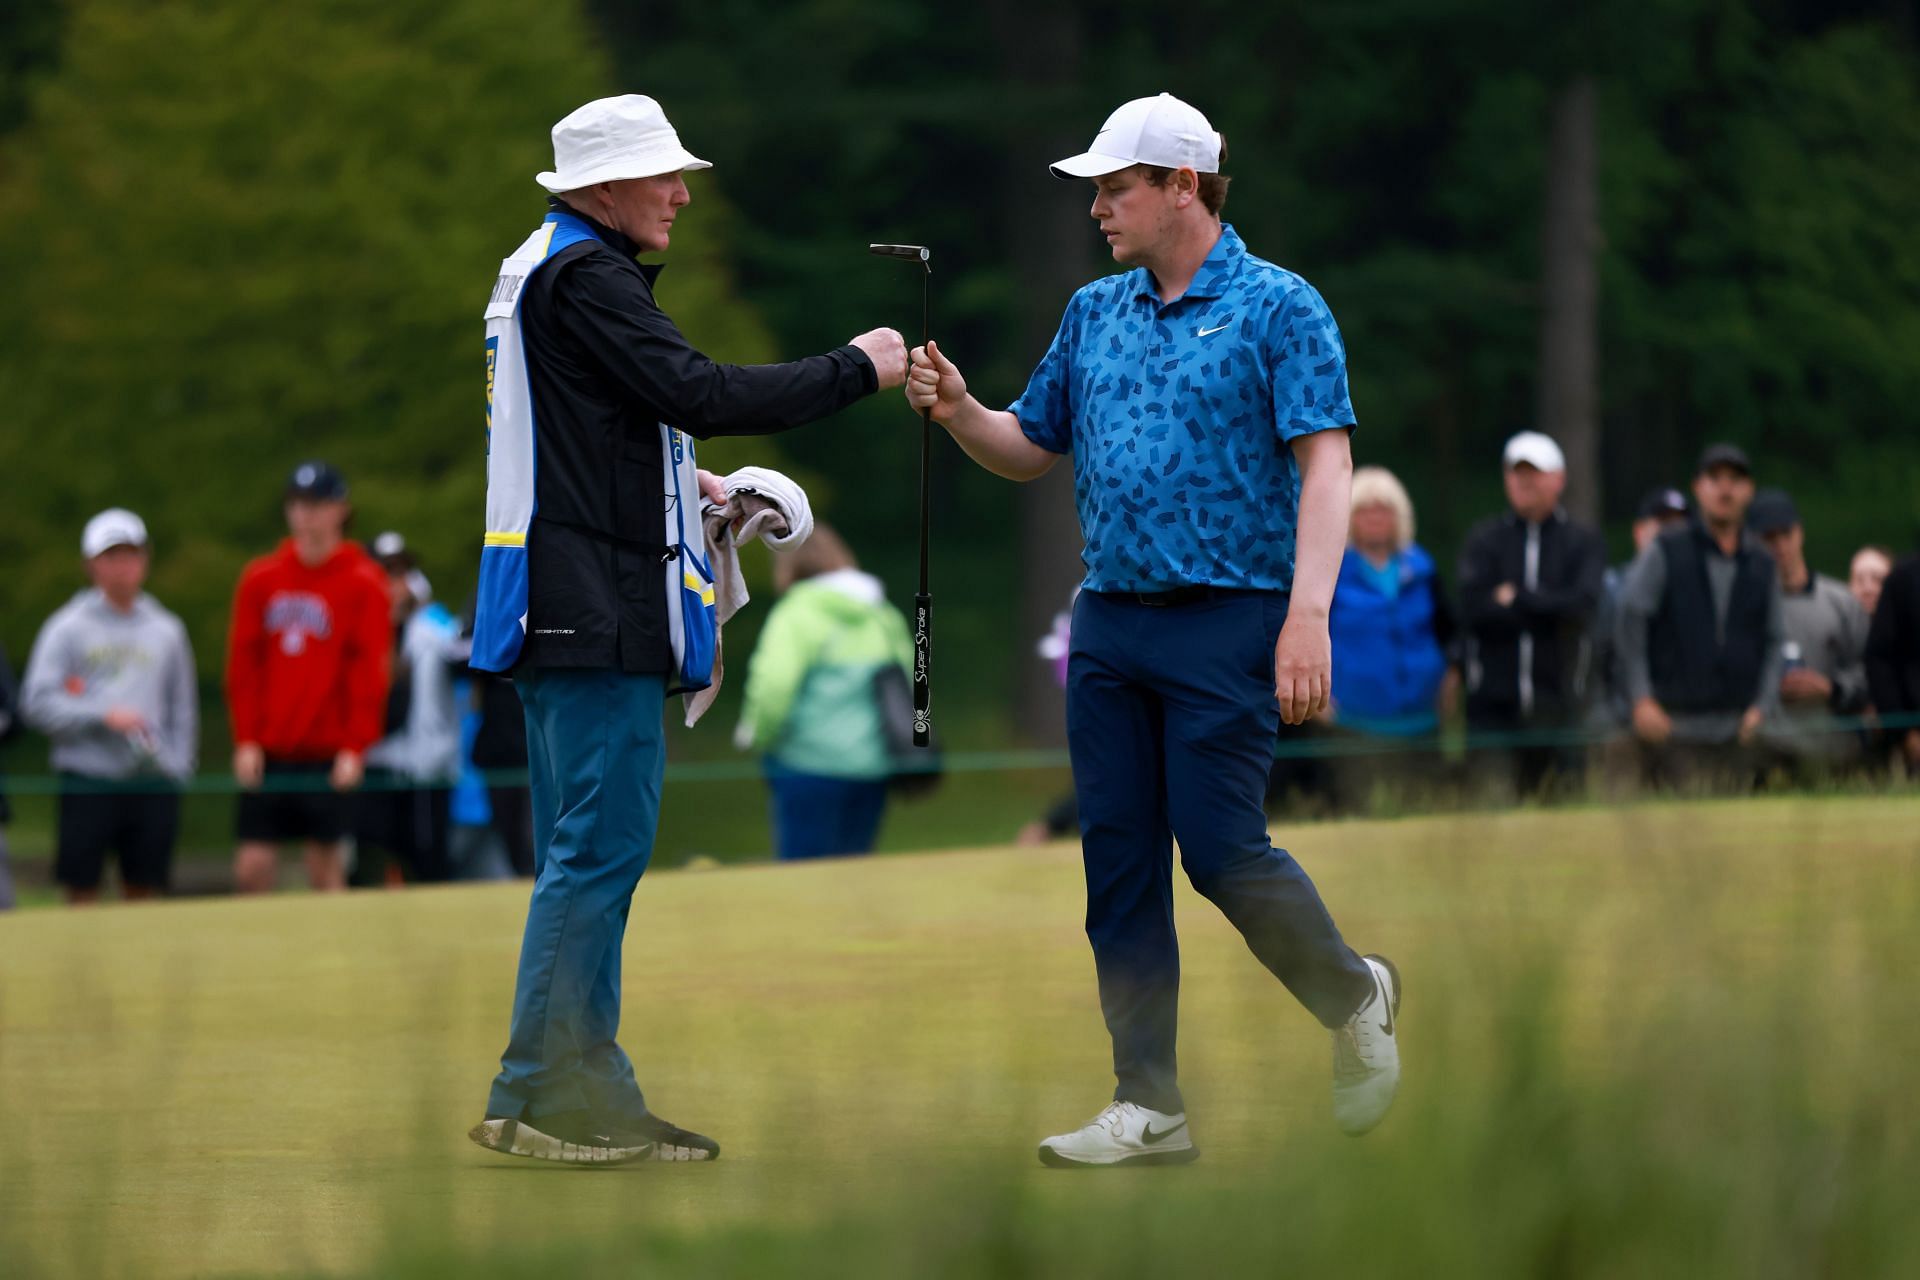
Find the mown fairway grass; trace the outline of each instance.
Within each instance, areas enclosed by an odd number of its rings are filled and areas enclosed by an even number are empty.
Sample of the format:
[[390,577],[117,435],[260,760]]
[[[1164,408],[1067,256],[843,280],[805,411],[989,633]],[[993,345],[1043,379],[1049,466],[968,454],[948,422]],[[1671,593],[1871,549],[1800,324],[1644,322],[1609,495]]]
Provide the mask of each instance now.
[[627,941],[625,1042],[658,1111],[724,1142],[718,1165],[575,1172],[504,1160],[468,1145],[504,1035],[525,887],[504,886],[20,914],[0,926],[0,1273],[153,1276],[218,1273],[813,1275],[1854,1275],[1903,1273],[1920,1251],[1920,997],[1920,798],[1695,803],[1323,825],[1276,832],[1305,860],[1353,943],[1392,955],[1406,976],[1403,1093],[1383,1128],[1356,1142],[1331,1129],[1326,1041],[1206,902],[1178,886],[1184,961],[1182,1070],[1202,1162],[1186,1169],[1056,1174],[1034,1163],[1033,1141],[1097,1110],[1111,1084],[1083,934],[1078,852],[1067,846],[658,874],[641,888]]

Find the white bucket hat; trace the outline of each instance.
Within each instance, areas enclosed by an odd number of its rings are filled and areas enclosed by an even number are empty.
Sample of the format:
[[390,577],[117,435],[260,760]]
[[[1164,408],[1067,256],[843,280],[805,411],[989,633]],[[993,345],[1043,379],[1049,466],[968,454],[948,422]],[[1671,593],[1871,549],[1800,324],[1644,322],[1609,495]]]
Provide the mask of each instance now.
[[1220,171],[1221,139],[1201,111],[1168,93],[1155,96],[1127,102],[1110,115],[1086,152],[1055,162],[1050,168],[1054,176],[1065,179],[1099,177],[1140,163],[1171,169],[1186,167],[1206,175]]
[[552,130],[556,170],[537,174],[536,181],[551,193],[559,194],[603,182],[639,178],[713,167],[685,150],[659,104],[651,97],[630,94],[596,100],[580,107],[559,121]]

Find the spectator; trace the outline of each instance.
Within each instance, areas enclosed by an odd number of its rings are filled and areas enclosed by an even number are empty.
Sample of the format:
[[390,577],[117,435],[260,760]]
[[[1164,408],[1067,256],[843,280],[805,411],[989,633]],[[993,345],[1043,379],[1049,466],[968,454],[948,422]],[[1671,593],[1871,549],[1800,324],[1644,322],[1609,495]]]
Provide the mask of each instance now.
[[380,739],[387,693],[390,607],[385,576],[360,545],[344,537],[351,512],[345,479],[327,463],[310,461],[296,466],[285,491],[284,513],[291,534],[277,550],[247,565],[236,589],[227,663],[227,686],[239,796],[234,877],[238,892],[268,892],[277,881],[277,846],[284,841],[302,840],[309,883],[316,891],[346,888],[344,840],[352,826],[351,792],[362,783],[365,751]]
[[388,884],[402,867],[409,881],[441,881],[451,878],[448,848],[450,791],[460,770],[460,727],[453,696],[453,667],[466,659],[458,621],[445,608],[432,602],[431,586],[399,533],[390,531],[376,536],[372,552],[385,574],[393,636],[385,720],[386,735],[366,753],[367,777],[356,815],[356,883],[378,883],[377,853],[391,855],[399,864],[386,866]]
[[736,743],[763,752],[771,791],[776,854],[783,859],[869,852],[883,815],[891,767],[874,680],[886,666],[910,669],[912,648],[906,621],[886,600],[882,583],[858,569],[853,553],[831,528],[821,523],[806,544],[775,557],[775,581],[781,597],[770,612],[749,665],[743,711]]
[[1887,575],[1869,631],[1865,659],[1872,705],[1905,759],[1909,778],[1920,778],[1920,553],[1902,558]]
[[1633,704],[1632,723],[1649,777],[1671,782],[1728,773],[1751,780],[1756,757],[1751,749],[1764,718],[1778,707],[1784,629],[1776,568],[1763,547],[1745,529],[1744,519],[1755,494],[1748,457],[1736,446],[1722,443],[1709,446],[1700,457],[1693,488],[1700,516],[1686,525],[1660,534],[1630,570],[1622,595],[1618,642]]
[[488,775],[487,796],[491,823],[504,845],[513,875],[532,878],[537,873],[530,789],[526,782],[506,783],[498,775],[510,771],[524,776],[528,767],[528,742],[525,710],[511,681],[487,670],[471,669],[472,687],[470,695],[480,718],[470,752],[474,766]]
[[1848,589],[1870,619],[1874,615],[1885,581],[1893,566],[1894,559],[1892,551],[1881,545],[1868,545],[1857,551],[1850,562]]
[[[18,722],[16,714],[17,692],[12,671],[4,650],[0,648],[0,745],[17,732]],[[0,789],[0,911],[12,909],[17,902],[10,866],[6,829],[11,815],[5,791]]]
[[183,623],[142,590],[150,563],[148,529],[135,513],[114,507],[91,518],[80,543],[91,585],[48,618],[32,646],[20,699],[24,718],[52,740],[51,764],[61,777],[55,876],[73,905],[97,902],[108,851],[118,855],[124,896],[145,899],[167,890],[179,822],[180,786],[194,774],[198,742],[198,689],[191,649]]
[[1769,740],[1797,761],[1844,765],[1858,760],[1863,743],[1857,730],[1833,724],[1835,717],[1857,717],[1867,706],[1864,654],[1869,619],[1857,600],[1839,580],[1810,571],[1805,558],[1805,530],[1791,496],[1779,489],[1758,492],[1748,514],[1747,525],[1759,538],[1777,565],[1784,635],[1779,693],[1783,715]]
[[1658,534],[1685,522],[1689,512],[1687,501],[1677,488],[1659,488],[1646,493],[1637,506],[1631,529],[1634,546],[1633,556],[1621,565],[1609,567],[1603,578],[1603,591],[1592,634],[1594,665],[1599,684],[1589,721],[1595,729],[1605,732],[1627,728],[1631,722],[1631,703],[1615,639],[1621,592],[1633,564]]
[[[1456,627],[1435,562],[1414,540],[1414,511],[1406,490],[1389,470],[1369,465],[1355,470],[1352,481],[1350,535],[1329,611],[1333,682],[1329,712],[1321,718],[1344,734],[1391,740],[1432,740],[1458,693],[1458,678],[1450,657]],[[1357,802],[1379,782],[1404,788],[1436,761],[1432,750],[1390,750],[1365,754],[1341,754],[1337,770],[1340,792]]]
[[1571,519],[1558,503],[1566,483],[1564,454],[1551,438],[1528,430],[1509,439],[1502,456],[1509,511],[1481,522],[1469,532],[1459,561],[1466,636],[1467,721],[1472,735],[1500,735],[1516,748],[1491,755],[1506,760],[1513,785],[1522,796],[1539,792],[1576,765],[1580,753],[1554,740],[1576,724],[1584,709],[1591,660],[1589,630],[1600,601],[1606,553],[1599,533]]

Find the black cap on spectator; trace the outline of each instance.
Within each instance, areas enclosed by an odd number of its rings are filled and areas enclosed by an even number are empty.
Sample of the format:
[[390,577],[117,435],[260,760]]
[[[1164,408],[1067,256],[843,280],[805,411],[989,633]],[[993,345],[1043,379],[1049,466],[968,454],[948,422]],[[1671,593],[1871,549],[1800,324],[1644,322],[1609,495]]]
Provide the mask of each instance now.
[[1654,519],[1670,516],[1686,516],[1689,509],[1684,495],[1674,488],[1659,488],[1650,491],[1642,497],[1635,511],[1635,520]]
[[1779,489],[1766,489],[1757,493],[1747,515],[1748,528],[1759,534],[1777,533],[1798,525],[1800,521],[1796,506],[1788,493]]
[[348,487],[343,475],[328,463],[317,460],[307,460],[297,465],[289,476],[286,488],[286,496],[323,501],[341,501],[348,497]]
[[1751,463],[1746,453],[1739,446],[1726,442],[1709,444],[1701,454],[1695,474],[1704,474],[1717,467],[1725,466],[1733,468],[1750,477],[1752,473]]

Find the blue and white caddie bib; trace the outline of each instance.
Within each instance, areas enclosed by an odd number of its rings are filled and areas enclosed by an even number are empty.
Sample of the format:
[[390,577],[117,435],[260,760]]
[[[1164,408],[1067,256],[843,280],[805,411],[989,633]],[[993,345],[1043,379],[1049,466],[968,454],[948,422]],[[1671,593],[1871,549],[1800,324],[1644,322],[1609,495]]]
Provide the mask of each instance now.
[[[504,262],[485,310],[488,486],[471,664],[484,671],[507,672],[517,662],[527,635],[529,587],[527,539],[536,510],[537,433],[519,307],[532,274],[559,252],[582,241],[598,239],[589,223],[557,210]],[[664,483],[663,506],[664,583],[675,668],[669,692],[694,692],[711,684],[717,637],[712,571],[705,556],[693,439],[677,429],[660,423]]]

